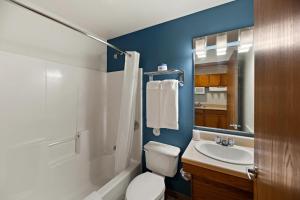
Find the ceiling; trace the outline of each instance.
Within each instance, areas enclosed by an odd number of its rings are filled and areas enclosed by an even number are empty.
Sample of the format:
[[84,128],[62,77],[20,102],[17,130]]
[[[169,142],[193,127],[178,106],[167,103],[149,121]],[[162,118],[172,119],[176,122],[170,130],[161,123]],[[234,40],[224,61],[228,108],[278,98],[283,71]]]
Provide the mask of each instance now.
[[47,13],[65,20],[71,24],[75,25],[100,36],[104,39],[110,39],[151,26],[174,19],[203,10],[233,1],[234,0],[180,0],[176,1],[172,0],[19,0],[19,1]]

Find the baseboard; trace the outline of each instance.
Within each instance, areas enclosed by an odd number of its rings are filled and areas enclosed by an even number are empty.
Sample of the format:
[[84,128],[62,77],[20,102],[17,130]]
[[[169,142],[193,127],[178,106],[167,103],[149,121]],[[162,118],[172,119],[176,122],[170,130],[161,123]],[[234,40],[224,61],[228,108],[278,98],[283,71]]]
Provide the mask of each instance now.
[[165,193],[165,199],[168,200],[191,200],[191,197],[185,195],[181,193],[171,190],[167,189]]

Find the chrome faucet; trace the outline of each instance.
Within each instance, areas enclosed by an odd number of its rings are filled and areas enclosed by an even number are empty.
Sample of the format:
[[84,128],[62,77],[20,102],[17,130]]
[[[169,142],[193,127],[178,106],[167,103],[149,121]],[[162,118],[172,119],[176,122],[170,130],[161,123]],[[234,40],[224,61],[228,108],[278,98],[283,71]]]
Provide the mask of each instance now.
[[232,138],[223,138],[219,136],[217,136],[215,137],[215,141],[218,145],[219,144],[223,146],[233,146],[234,144],[234,139]]

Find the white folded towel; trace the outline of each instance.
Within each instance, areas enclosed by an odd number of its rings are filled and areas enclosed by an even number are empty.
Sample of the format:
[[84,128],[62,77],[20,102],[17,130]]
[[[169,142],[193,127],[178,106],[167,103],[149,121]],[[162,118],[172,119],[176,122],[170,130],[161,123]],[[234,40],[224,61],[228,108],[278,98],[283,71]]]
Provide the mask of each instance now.
[[178,130],[179,129],[178,120],[178,80],[163,80],[161,84],[160,106],[160,127],[163,128]]
[[92,193],[83,199],[86,200],[102,200],[101,196],[96,192],[94,192]]
[[147,83],[146,92],[146,115],[147,127],[152,128],[159,129],[160,127],[160,99],[161,85],[161,81],[151,81]]

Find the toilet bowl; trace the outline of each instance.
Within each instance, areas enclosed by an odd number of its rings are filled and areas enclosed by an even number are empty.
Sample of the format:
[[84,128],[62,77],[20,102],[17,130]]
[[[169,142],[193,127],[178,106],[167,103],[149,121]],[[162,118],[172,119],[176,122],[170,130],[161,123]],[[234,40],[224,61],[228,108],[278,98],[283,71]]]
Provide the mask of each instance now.
[[153,172],[146,172],[135,177],[131,182],[127,188],[126,195],[126,200],[164,200],[165,186],[164,177],[174,177],[177,171],[178,159],[180,149],[177,147],[152,141],[149,141],[144,147],[146,162],[146,167]]
[[126,200],[164,200],[165,185],[164,181],[164,177],[148,172],[144,172],[146,173],[141,174],[134,179],[129,185],[126,192]]

